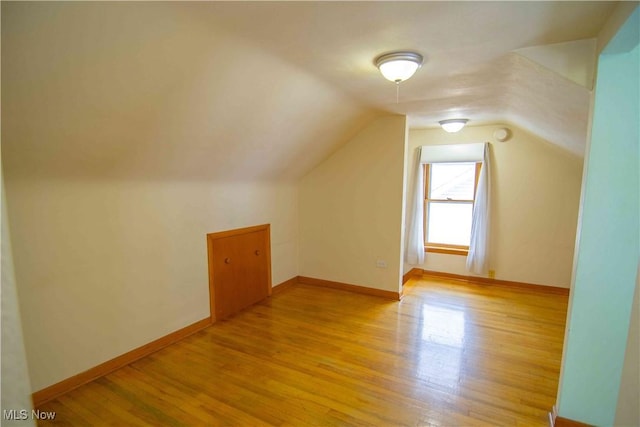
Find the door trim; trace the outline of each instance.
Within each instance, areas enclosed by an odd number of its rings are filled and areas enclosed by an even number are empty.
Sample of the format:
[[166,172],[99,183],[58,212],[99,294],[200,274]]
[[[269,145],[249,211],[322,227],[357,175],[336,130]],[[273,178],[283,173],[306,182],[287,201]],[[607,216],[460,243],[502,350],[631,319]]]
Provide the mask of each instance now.
[[244,234],[262,231],[266,231],[266,252],[268,279],[267,284],[269,297],[272,293],[271,262],[270,226],[271,224],[265,224],[261,225],[247,227],[211,233],[207,233],[207,253],[209,277],[209,289],[210,313],[211,323],[215,323],[216,319],[215,310],[215,276],[213,258],[213,242],[218,239]]

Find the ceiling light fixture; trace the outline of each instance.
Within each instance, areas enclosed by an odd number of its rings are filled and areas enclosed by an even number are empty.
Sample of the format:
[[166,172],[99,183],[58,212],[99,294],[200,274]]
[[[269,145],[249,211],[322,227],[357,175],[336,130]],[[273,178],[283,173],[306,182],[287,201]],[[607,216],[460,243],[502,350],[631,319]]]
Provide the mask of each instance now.
[[397,84],[410,78],[421,66],[423,62],[423,56],[415,52],[403,51],[399,51],[381,55],[375,59],[375,64],[385,78]]
[[465,125],[468,121],[468,119],[450,119],[446,120],[439,121],[439,123],[444,130],[450,133],[454,133],[460,131]]

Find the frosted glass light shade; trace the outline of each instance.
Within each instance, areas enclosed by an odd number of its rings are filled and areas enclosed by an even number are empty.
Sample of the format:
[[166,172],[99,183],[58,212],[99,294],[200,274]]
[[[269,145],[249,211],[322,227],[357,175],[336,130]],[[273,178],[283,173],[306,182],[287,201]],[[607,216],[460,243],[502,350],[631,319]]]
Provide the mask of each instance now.
[[422,56],[416,53],[410,52],[396,52],[380,56],[376,59],[375,64],[386,79],[394,82],[399,83],[411,77],[422,64],[423,60]]
[[438,122],[445,131],[450,133],[454,133],[459,131],[464,127],[468,120],[466,119],[451,119],[447,120],[443,120]]

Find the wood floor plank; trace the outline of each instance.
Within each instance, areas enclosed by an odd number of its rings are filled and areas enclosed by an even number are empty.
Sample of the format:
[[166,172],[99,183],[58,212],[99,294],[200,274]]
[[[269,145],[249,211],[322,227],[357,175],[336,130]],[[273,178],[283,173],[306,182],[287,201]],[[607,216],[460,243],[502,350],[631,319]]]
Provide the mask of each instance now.
[[406,282],[403,301],[395,302],[356,293],[298,284],[230,318],[44,405],[39,409],[57,412],[55,421],[39,421],[39,425],[73,425],[346,426],[547,426],[547,413],[555,402],[561,358],[568,296],[464,282],[443,278],[416,277]]

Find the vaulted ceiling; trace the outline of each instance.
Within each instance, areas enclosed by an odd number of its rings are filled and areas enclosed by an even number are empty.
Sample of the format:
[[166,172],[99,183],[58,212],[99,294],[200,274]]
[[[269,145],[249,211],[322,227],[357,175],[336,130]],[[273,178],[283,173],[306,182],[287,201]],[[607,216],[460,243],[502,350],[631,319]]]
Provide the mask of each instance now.
[[[612,2],[393,2],[255,3],[243,5],[214,4],[204,18],[222,25],[328,82],[369,105],[390,112],[409,115],[411,127],[431,127],[444,118],[467,117],[477,124],[505,120],[512,121],[577,154],[583,153],[590,96],[595,58],[595,37],[616,4]],[[373,59],[380,54],[399,49],[415,50],[426,57],[425,64],[413,78],[400,86],[400,100],[397,104],[394,85],[382,79],[373,66]],[[537,63],[550,57],[560,45],[563,65],[549,69],[550,62]],[[570,78],[579,73],[587,76],[579,82]],[[535,46],[542,54],[534,55]]]
[[[386,113],[406,114],[413,127],[430,127],[443,118],[465,117],[477,124],[500,121],[513,122],[578,155],[584,150],[595,53],[594,39],[615,6],[615,2],[308,2],[42,3],[2,2],[2,123],[3,165],[11,177],[179,179],[298,179],[356,133],[372,117]],[[425,55],[425,64],[414,77],[401,85],[398,104],[395,85],[381,78],[372,61],[378,54],[399,49],[413,49]]]

